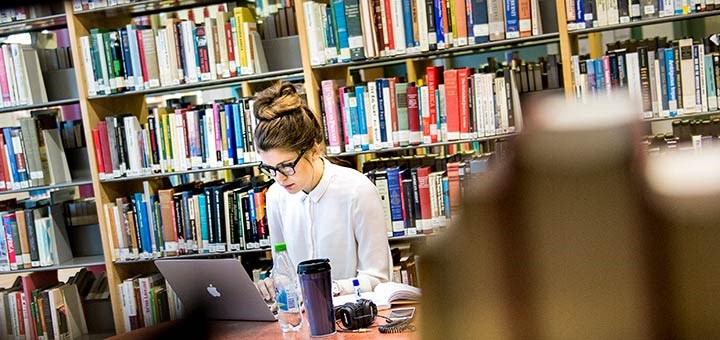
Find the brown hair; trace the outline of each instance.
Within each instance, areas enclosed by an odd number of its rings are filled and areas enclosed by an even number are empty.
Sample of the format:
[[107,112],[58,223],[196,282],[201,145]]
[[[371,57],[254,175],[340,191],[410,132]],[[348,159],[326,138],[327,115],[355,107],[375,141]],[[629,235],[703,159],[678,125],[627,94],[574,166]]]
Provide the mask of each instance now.
[[319,118],[307,105],[297,92],[293,84],[286,82],[279,82],[255,95],[254,114],[258,121],[254,134],[255,145],[258,151],[267,151],[273,149],[279,149],[294,152],[311,149],[316,144],[323,144],[324,140],[323,128]]

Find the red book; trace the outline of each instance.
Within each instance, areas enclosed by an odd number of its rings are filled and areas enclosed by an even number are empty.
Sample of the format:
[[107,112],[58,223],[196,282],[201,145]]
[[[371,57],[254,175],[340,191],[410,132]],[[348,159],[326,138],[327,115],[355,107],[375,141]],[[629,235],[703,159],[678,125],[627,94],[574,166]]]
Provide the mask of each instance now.
[[419,103],[418,100],[418,89],[414,83],[409,83],[407,90],[408,112],[409,127],[410,133],[409,140],[411,145],[419,145],[422,141],[422,133],[420,129]]
[[5,65],[4,54],[2,48],[0,48],[0,86],[2,98],[2,103],[9,105],[12,101],[10,97],[7,74],[6,72]]
[[446,110],[447,134],[447,139],[451,141],[460,139],[460,126],[459,99],[458,76],[458,71],[453,69],[444,71]]
[[95,128],[97,129],[92,129],[93,144],[93,148],[95,152],[96,164],[97,164],[98,172],[102,174],[106,173],[102,154],[99,129]]
[[432,228],[430,227],[432,224],[431,205],[430,200],[429,178],[428,178],[431,171],[429,167],[421,167],[417,169],[418,187],[420,203],[422,215],[422,222],[423,226],[422,231],[424,233],[432,233]]
[[393,26],[391,6],[391,0],[384,0],[385,18],[385,28],[387,29],[383,32],[387,34],[387,41],[388,47],[390,51],[394,51],[395,49]]
[[339,124],[341,116],[338,111],[338,104],[336,95],[338,87],[338,80],[323,80],[321,84],[322,90],[322,96],[325,112],[325,123],[328,136],[328,140],[327,151],[329,154],[340,153],[342,150],[340,134],[341,133],[340,128],[341,124]]
[[138,52],[140,57],[142,73],[143,73],[143,80],[146,85],[149,83],[149,76],[146,63],[146,58],[144,52],[145,51],[144,46],[143,39],[142,30],[138,29],[136,32],[138,43]]
[[6,238],[6,245],[9,267],[10,265],[11,270],[18,270],[16,255],[15,246],[12,236],[12,231],[10,226],[15,217],[14,213],[10,213],[2,217],[3,231],[4,235],[2,236]]
[[384,0],[372,0],[371,4],[373,13],[374,23],[374,28],[376,35],[376,39],[378,43],[378,52],[389,51],[388,40],[385,35],[385,29],[383,23],[383,15],[382,8]]
[[425,135],[430,135],[432,144],[438,142],[437,119],[437,103],[436,92],[440,83],[440,74],[442,74],[442,67],[434,66],[426,67],[427,79],[428,92],[429,112],[429,120],[423,122],[423,127]]
[[461,192],[459,172],[459,162],[447,163],[448,184],[450,207],[451,216],[456,215],[459,211],[461,200]]
[[469,78],[471,77],[471,70],[468,68],[457,69],[458,71],[459,101],[459,122],[460,126],[459,130],[461,139],[471,139],[470,114]]
[[[233,38],[232,27],[229,21],[225,25],[225,31],[227,43],[228,63],[230,65],[236,65],[234,51],[234,45],[232,37]],[[230,76],[234,78],[237,74],[236,71],[236,67],[229,67],[230,71]]]
[[450,31],[451,27],[450,28],[451,21],[449,17],[451,15],[450,10],[450,5],[446,2],[454,0],[439,0],[441,3],[441,10],[445,11],[442,16],[443,25],[444,31],[445,43],[446,47],[452,46],[454,42],[453,36]]
[[21,292],[17,292],[15,296],[16,300],[16,312],[18,318],[19,330],[18,328],[19,334],[21,339],[24,339],[26,334],[25,323],[25,313],[23,313],[22,303],[23,293]]
[[103,167],[107,174],[111,174],[113,169],[111,156],[109,144],[109,140],[107,128],[107,123],[104,121],[100,121],[97,126],[99,133],[99,139],[103,162]]
[[[392,127],[393,145],[395,147],[400,147],[399,133],[398,118],[397,109],[396,94],[395,85],[397,82],[397,78],[389,78],[390,104],[390,115]],[[387,118],[387,112],[386,114],[386,120]]]
[[[22,277],[22,284],[26,302],[26,306],[31,306],[32,298],[32,291],[39,288],[52,286],[58,283],[58,276],[56,271],[39,271]],[[36,323],[35,316],[33,313],[29,313],[29,325],[31,325],[28,330],[30,333],[31,339],[36,339],[37,337]]]

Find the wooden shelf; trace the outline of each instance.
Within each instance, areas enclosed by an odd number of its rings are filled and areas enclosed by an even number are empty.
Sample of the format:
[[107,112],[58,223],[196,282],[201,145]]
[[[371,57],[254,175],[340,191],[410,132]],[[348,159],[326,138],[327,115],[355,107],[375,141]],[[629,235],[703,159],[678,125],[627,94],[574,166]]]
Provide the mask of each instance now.
[[88,99],[93,100],[98,99],[119,97],[133,95],[155,95],[168,94],[193,90],[205,90],[239,85],[244,82],[251,82],[285,80],[303,78],[302,68],[295,68],[297,69],[282,70],[228,78],[208,81],[154,88],[137,91],[127,91],[114,94],[89,96]]
[[420,234],[410,235],[400,236],[388,237],[388,241],[392,243],[393,242],[408,241],[424,239],[430,237],[439,235],[439,233],[432,233],[430,234]]
[[83,179],[81,180],[76,180],[72,182],[52,185],[40,186],[17,189],[12,190],[0,191],[0,195],[14,194],[18,193],[34,191],[45,190],[53,190],[62,188],[69,187],[84,185],[89,185],[93,182],[89,179]]
[[227,3],[227,1],[217,0],[147,0],[145,1],[136,1],[128,4],[100,7],[82,11],[74,11],[74,14],[80,16],[91,14],[105,14],[106,16],[119,15],[119,14],[137,16],[150,14],[167,11],[174,11],[206,5],[218,4],[223,3]]
[[12,34],[22,33],[42,30],[47,29],[52,29],[66,26],[66,15],[63,13],[48,16],[23,20],[4,23],[0,23],[0,35],[4,36]]
[[41,271],[56,270],[64,269],[81,268],[92,266],[105,265],[105,263],[103,255],[94,255],[96,256],[77,257],[62,263],[58,265],[43,267],[39,267],[28,269],[23,269],[8,271],[0,271],[0,275],[11,274],[28,273]]
[[358,61],[344,62],[313,66],[312,69],[317,70],[322,69],[344,67],[356,68],[369,67],[378,67],[388,65],[404,63],[407,59],[427,59],[453,56],[463,54],[475,53],[480,51],[511,47],[527,46],[543,44],[558,41],[559,33],[548,33],[542,35],[513,39],[508,39],[455,47],[433,51],[402,54],[398,55]]
[[42,108],[57,106],[77,104],[79,103],[79,99],[75,98],[73,99],[65,99],[61,100],[35,104],[7,107],[0,108],[0,113],[14,112]]
[[720,14],[720,10],[714,10],[712,11],[708,11],[682,15],[678,15],[633,21],[626,23],[617,24],[581,29],[569,30],[569,34],[574,35],[581,35],[596,32],[609,31],[619,29],[665,23],[685,20],[689,20],[713,16]]
[[468,143],[489,141],[512,137],[517,135],[517,133],[507,133],[509,134],[504,134],[486,137],[450,141],[433,143],[397,147],[380,149],[357,151],[346,152],[335,154],[328,154],[328,157],[339,157],[354,156],[364,154],[372,154],[410,150],[420,148],[441,146]]
[[122,182],[162,178],[167,177],[179,175],[186,175],[190,174],[207,172],[216,171],[237,169],[246,168],[257,166],[260,162],[252,162],[250,163],[246,163],[235,165],[211,168],[207,168],[187,170],[183,171],[172,172],[156,173],[137,176],[122,177],[107,179],[101,179],[100,182],[103,183],[107,183]]
[[270,251],[271,249],[269,246],[264,248],[252,249],[244,250],[223,252],[205,253],[192,254],[173,256],[160,257],[156,258],[152,258],[133,260],[125,260],[115,261],[114,264],[119,264],[124,265],[140,263],[146,263],[158,261],[178,259],[208,258],[211,257],[228,257],[232,256],[237,255]]
[[647,119],[643,119],[643,121],[647,122],[670,121],[688,119],[696,118],[716,114],[720,114],[720,110],[714,110],[716,111],[698,112],[686,114],[670,117],[662,117]]

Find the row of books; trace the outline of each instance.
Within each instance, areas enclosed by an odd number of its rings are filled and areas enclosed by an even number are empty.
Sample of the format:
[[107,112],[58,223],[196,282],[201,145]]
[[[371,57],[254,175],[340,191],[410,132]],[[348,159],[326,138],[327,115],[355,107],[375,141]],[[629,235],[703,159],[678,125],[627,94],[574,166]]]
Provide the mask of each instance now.
[[81,226],[98,224],[98,216],[94,198],[86,198],[64,203],[64,210],[65,224],[68,226]]
[[308,1],[303,4],[308,43],[312,65],[317,65],[435,50],[500,40],[543,34],[538,0],[377,0],[369,1],[347,0],[333,0],[330,4]]
[[184,312],[182,303],[170,286],[159,273],[142,276],[137,276],[126,279],[118,285],[122,302],[125,331],[129,331],[140,328],[147,327],[167,321],[181,319]]
[[62,4],[58,5],[50,2],[43,2],[43,3],[21,6],[4,6],[5,8],[0,9],[0,23],[8,23],[44,17],[52,15],[56,13],[62,13]]
[[72,181],[60,131],[60,125],[58,121],[58,110],[53,109],[30,111],[30,117],[19,118],[20,127],[8,127],[0,129],[0,191],[28,188],[32,187],[65,183]]
[[25,277],[18,277],[12,286],[7,288],[0,288],[0,337],[7,339],[76,339],[88,333],[88,325],[85,318],[84,303],[89,300],[106,299],[109,295],[106,273],[102,272],[96,276],[93,272],[83,268],[65,282],[58,282],[56,278],[48,279],[48,275],[42,275],[35,273]]
[[109,116],[92,130],[98,169],[101,178],[132,176],[152,173],[180,171],[192,169],[214,168],[256,161],[256,156],[252,138],[256,120],[252,114],[252,99],[235,99],[217,100],[211,104],[192,106],[181,103],[170,104],[166,107],[156,107],[151,109],[146,122],[142,123],[134,115]]
[[673,0],[565,0],[568,30],[607,26],[658,17],[666,17],[683,15],[720,9],[720,4],[712,0],[693,1]]
[[[388,237],[406,236],[420,234],[430,234],[442,227],[446,227],[451,219],[458,214],[463,194],[463,185],[466,175],[485,171],[488,157],[463,156],[459,154],[451,157],[439,157],[431,155],[380,161],[372,165],[366,174],[376,186],[380,194],[384,209]],[[474,162],[485,163],[485,167],[478,164],[471,166]]]
[[294,7],[285,7],[277,9],[273,12],[268,14],[262,18],[262,22],[258,23],[259,30],[262,34],[262,39],[273,39],[299,35],[298,34]]
[[73,0],[73,11],[78,12],[101,8],[117,6],[120,5],[124,5],[139,1],[140,0]]
[[211,13],[208,6],[201,21],[195,19],[192,9],[186,11],[184,18],[173,12],[163,14],[165,19],[142,17],[136,19],[134,24],[111,30],[92,28],[89,35],[79,38],[88,86],[89,95],[103,95],[127,91],[140,90],[189,83],[193,83],[256,73],[266,68],[256,22],[251,9],[246,7],[236,7],[231,11],[225,11],[224,6],[219,6]]
[[405,284],[417,287],[421,286],[420,285],[416,257],[415,250],[412,243],[408,249],[397,247],[391,248],[391,255],[393,263],[391,279],[392,282]]
[[8,200],[0,201],[0,227],[2,231],[2,237],[0,237],[0,271],[9,271],[58,265],[73,258],[63,215],[64,208],[61,200],[68,200],[69,196],[74,195],[74,189],[68,188],[53,193],[50,199],[30,199],[19,202],[14,198]]
[[383,148],[475,138],[510,133],[518,129],[521,113],[518,94],[518,74],[509,67],[499,67],[493,64],[483,73],[467,68],[445,70],[438,66],[427,67],[427,81],[407,82],[399,78],[384,78],[354,86],[343,86],[343,80],[326,80],[321,83],[324,119],[327,133],[328,154],[346,151],[378,150]]
[[613,93],[626,93],[638,103],[638,111],[642,113],[642,118],[670,117],[697,112],[705,112],[718,109],[718,104],[720,77],[720,48],[708,38],[699,44],[689,38],[667,43],[662,39],[650,40],[608,51],[605,56],[597,59],[582,59],[578,56],[573,56],[573,77],[575,94],[580,100],[589,96],[606,95]]
[[129,260],[197,253],[217,253],[257,248],[269,246],[269,236],[267,224],[265,196],[270,183],[258,183],[248,175],[234,181],[228,182],[221,180],[204,183],[194,182],[168,189],[152,190],[148,182],[144,182],[144,192],[134,194],[128,197],[122,197],[104,205],[106,223],[111,240],[114,260]]
[[517,85],[519,94],[561,88],[563,81],[562,66],[558,61],[556,55],[547,55],[549,56],[539,58],[537,62],[527,61],[522,60],[518,63],[516,70],[519,80]]
[[2,107],[10,107],[42,103],[48,102],[48,98],[37,50],[33,46],[12,43],[0,45],[0,95],[2,95]]

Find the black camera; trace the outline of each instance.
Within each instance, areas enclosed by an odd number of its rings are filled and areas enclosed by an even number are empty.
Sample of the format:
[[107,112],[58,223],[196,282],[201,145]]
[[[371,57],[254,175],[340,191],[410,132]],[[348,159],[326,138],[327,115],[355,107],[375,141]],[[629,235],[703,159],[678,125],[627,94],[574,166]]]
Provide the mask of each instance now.
[[340,320],[343,326],[344,327],[349,330],[355,330],[369,327],[374,322],[378,312],[376,304],[369,300],[365,299],[360,299],[354,303],[350,302],[334,308],[335,319]]

